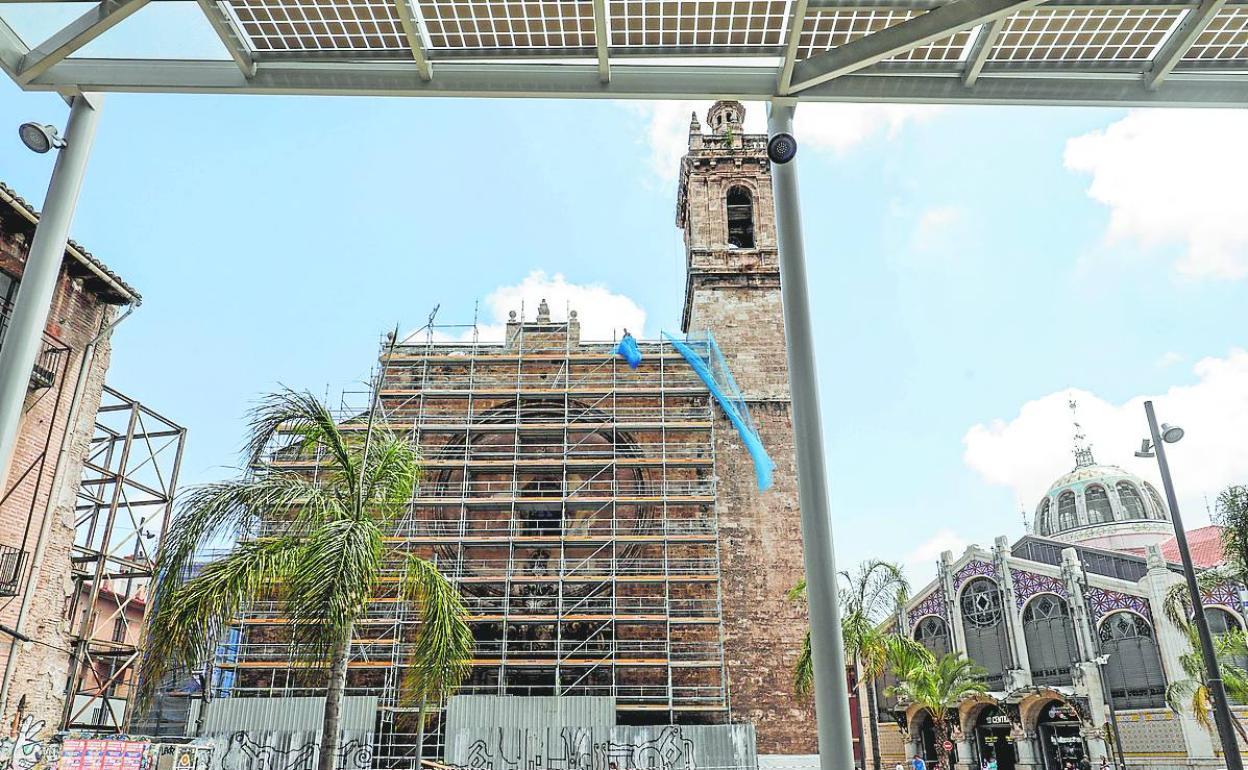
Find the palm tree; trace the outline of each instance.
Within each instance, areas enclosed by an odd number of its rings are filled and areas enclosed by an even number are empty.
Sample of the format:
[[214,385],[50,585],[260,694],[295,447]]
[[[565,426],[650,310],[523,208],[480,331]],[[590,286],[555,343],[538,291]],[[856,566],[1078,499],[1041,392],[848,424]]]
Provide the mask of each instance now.
[[[366,431],[342,431],[327,407],[311,394],[285,390],[265,398],[252,412],[243,460],[249,472],[239,479],[193,487],[185,496],[160,552],[140,681],[139,704],[147,704],[167,672],[191,669],[212,658],[216,646],[245,603],[259,595],[272,595],[282,602],[294,655],[310,668],[325,669],[327,683],[318,768],[335,770],[352,630],[378,586],[382,568],[392,557],[383,546],[383,536],[408,504],[419,480],[417,450],[407,441],[369,422]],[[437,702],[458,686],[466,674],[474,641],[458,593],[431,562],[406,554],[400,572],[399,595],[418,609],[421,619],[406,672],[404,699]],[[242,538],[229,553],[191,572],[194,556],[207,544],[226,538]],[[280,458],[316,459],[316,476],[268,462],[275,447]]]
[[[899,565],[879,560],[869,560],[859,565],[856,573],[841,572],[842,585],[839,594],[843,642],[846,657],[850,659],[861,681],[867,682],[868,720],[872,746],[872,766],[877,770],[881,767],[874,681],[883,675],[893,657],[910,653],[919,645],[905,636],[882,630],[881,623],[895,614],[905,602],[909,593],[909,585]],[[794,688],[799,695],[808,696],[813,685],[813,665],[810,634],[808,630],[793,675]],[[806,598],[806,583],[804,578],[788,592],[790,600],[803,602]],[[854,718],[861,722],[861,713],[856,713]]]
[[1222,540],[1228,564],[1237,574],[1239,582],[1245,582],[1248,577],[1248,486],[1232,485],[1223,490],[1217,498],[1215,512],[1213,518],[1215,523],[1222,527]]
[[[1195,623],[1186,584],[1176,584],[1168,591],[1163,604],[1165,615],[1187,636],[1188,650],[1180,656],[1180,665],[1186,678],[1173,680],[1166,689],[1166,704],[1175,712],[1188,710],[1200,725],[1211,734],[1215,734],[1216,727],[1212,717],[1213,705],[1207,683],[1207,670]],[[1214,646],[1225,690],[1229,698],[1240,703],[1248,702],[1248,672],[1242,665],[1248,657],[1248,639],[1242,629],[1233,628],[1214,637]],[[1214,569],[1200,574],[1199,581],[1203,590],[1216,587],[1233,578],[1229,571]],[[1231,722],[1243,740],[1248,743],[1248,734],[1232,709]]]
[[960,653],[949,653],[937,660],[930,655],[915,657],[908,665],[894,669],[899,681],[895,686],[888,688],[889,694],[897,696],[904,702],[915,705],[932,720],[936,735],[936,747],[940,766],[947,770],[951,768],[949,753],[943,746],[950,739],[954,717],[950,717],[950,710],[956,708],[960,701],[969,696],[985,692],[984,670]]

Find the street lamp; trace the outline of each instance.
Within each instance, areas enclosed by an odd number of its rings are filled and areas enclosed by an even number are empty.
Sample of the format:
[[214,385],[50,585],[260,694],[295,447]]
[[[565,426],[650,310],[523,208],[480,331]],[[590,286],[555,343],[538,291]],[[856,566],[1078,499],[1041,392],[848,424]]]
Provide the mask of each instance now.
[[43,154],[52,149],[60,149],[66,146],[65,140],[61,138],[55,126],[27,121],[19,126],[19,136],[26,147],[36,153]]
[[1227,770],[1244,770],[1213,641],[1206,617],[1165,453],[1165,444],[1178,442],[1184,435],[1182,428],[1166,424],[1158,425],[1152,402],[1147,400],[1144,405],[1151,437],[1143,441],[1140,451],[1134,453],[1139,457],[1156,457],[1170,510],[1194,616],[1207,675],[1207,687],[1209,691]]

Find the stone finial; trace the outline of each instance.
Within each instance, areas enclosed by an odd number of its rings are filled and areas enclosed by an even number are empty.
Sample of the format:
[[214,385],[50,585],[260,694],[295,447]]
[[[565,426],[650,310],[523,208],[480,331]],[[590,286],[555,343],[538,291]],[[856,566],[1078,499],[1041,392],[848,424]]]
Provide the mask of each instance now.
[[578,312],[575,310],[570,310],[569,315],[569,322],[577,321],[578,317]]
[[508,320],[511,324],[517,322],[517,311],[513,310],[509,312]]
[[689,133],[701,133],[701,125],[696,112],[697,111],[691,112],[691,119],[689,127]]
[[1156,544],[1147,546],[1146,556],[1148,569],[1150,572],[1155,571],[1167,571],[1168,569],[1166,562],[1160,551],[1160,547]]
[[551,322],[550,310],[546,300],[543,298],[539,304],[536,321],[542,324],[547,324]]

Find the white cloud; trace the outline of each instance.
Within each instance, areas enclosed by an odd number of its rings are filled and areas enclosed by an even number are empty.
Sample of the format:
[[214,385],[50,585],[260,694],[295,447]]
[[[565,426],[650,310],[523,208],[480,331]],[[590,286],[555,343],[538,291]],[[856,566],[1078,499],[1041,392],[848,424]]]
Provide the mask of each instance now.
[[1160,356],[1156,362],[1157,368],[1168,368],[1183,361],[1185,356],[1175,351],[1168,351]]
[[917,591],[931,579],[934,564],[939,561],[941,553],[947,550],[953,552],[955,558],[963,552],[970,542],[951,529],[946,528],[938,531],[931,537],[916,547],[905,556],[902,565],[911,581],[913,590]]
[[[588,341],[616,340],[626,328],[637,337],[646,337],[646,311],[631,298],[614,292],[600,284],[578,284],[569,282],[563,274],[557,273],[552,276],[541,270],[532,270],[520,283],[496,287],[481,303],[481,317],[478,324],[479,338],[486,341],[500,341],[504,339],[506,322],[511,311],[515,311],[519,317],[523,308],[523,318],[531,321],[535,318],[540,301],[546,299],[554,321],[565,321],[569,310],[577,312],[581,327],[581,338]],[[434,339],[449,340],[471,339],[473,333],[470,329],[457,334],[437,333]]]
[[959,206],[945,205],[925,209],[918,218],[912,238],[913,248],[920,251],[939,251],[955,246],[965,220],[965,212]]
[[1248,133],[1248,112],[1237,110],[1156,110],[1134,110],[1108,127],[1067,141],[1064,160],[1067,169],[1092,175],[1087,195],[1111,209],[1107,238],[1111,242],[1135,242],[1147,249],[1176,243],[1186,250],[1174,267],[1186,276],[1236,279],[1248,276],[1248,223],[1241,180],[1248,174],[1248,154],[1238,150],[1238,144]]
[[1243,452],[1243,437],[1248,434],[1248,350],[1234,349],[1224,358],[1207,357],[1192,366],[1197,382],[1175,387],[1155,396],[1138,396],[1118,405],[1083,390],[1058,391],[1023,404],[1015,418],[972,426],[964,436],[964,462],[989,482],[1011,487],[1019,503],[1031,513],[1051,483],[1075,464],[1071,452],[1073,430],[1067,401],[1073,397],[1078,403],[1078,418],[1100,464],[1118,465],[1153,482],[1160,489],[1155,460],[1136,458],[1132,455],[1148,432],[1142,402],[1153,399],[1160,420],[1183,426],[1187,433],[1182,442],[1169,447],[1168,457],[1187,526],[1203,523],[1206,496],[1211,499],[1228,484],[1248,482],[1248,453]]
[[[925,121],[943,109],[939,106],[892,104],[803,104],[796,110],[795,129],[801,148],[842,154],[875,137],[894,138],[906,124]],[[688,149],[688,132],[691,115],[696,112],[705,132],[705,117],[712,101],[663,101],[628,105],[649,119],[645,137],[650,149],[649,165],[655,177],[665,183],[673,182],[677,175],[679,161]],[[766,104],[751,102],[746,104],[746,119],[744,128],[747,133],[766,133]]]

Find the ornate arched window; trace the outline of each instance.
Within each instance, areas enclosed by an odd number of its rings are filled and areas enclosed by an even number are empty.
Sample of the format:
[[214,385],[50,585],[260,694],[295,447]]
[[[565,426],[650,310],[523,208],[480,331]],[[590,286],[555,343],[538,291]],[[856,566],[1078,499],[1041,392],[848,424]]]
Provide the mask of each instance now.
[[1156,518],[1165,519],[1165,512],[1167,509],[1155,487],[1147,482],[1144,482],[1145,489],[1155,508]]
[[966,639],[967,655],[988,672],[985,678],[990,689],[1000,689],[1004,680],[1003,673],[1011,664],[1007,629],[1005,621],[1001,591],[993,580],[986,578],[975,578],[968,582],[961,595],[960,606]]
[[727,207],[728,241],[730,247],[737,248],[754,248],[755,243],[752,198],[749,191],[742,187],[733,187],[728,191],[726,203]]
[[1161,707],[1165,701],[1166,683],[1152,627],[1142,616],[1128,611],[1117,611],[1107,617],[1100,625],[1101,654],[1108,656],[1104,672],[1115,707],[1128,709]]
[[1113,519],[1113,513],[1106,489],[1098,483],[1087,487],[1085,494],[1085,502],[1089,524],[1111,523]]
[[1078,527],[1077,510],[1074,492],[1067,490],[1060,495],[1058,499],[1058,522],[1057,527],[1058,531],[1066,531]]
[[1143,502],[1136,487],[1129,482],[1121,481],[1116,486],[1117,492],[1127,519],[1145,519],[1146,515]]
[[1044,593],[1036,596],[1023,609],[1023,628],[1034,684],[1048,686],[1073,685],[1072,664],[1077,658],[1077,647],[1068,605],[1065,599],[1053,594]]
[[[1220,607],[1206,607],[1204,612],[1211,634],[1216,638],[1234,631],[1242,632],[1243,628],[1238,618],[1228,611]],[[1236,655],[1228,660],[1235,666],[1244,670],[1248,670],[1248,656]]]
[[920,621],[915,629],[914,638],[938,658],[950,652],[948,627],[944,619],[936,616],[926,616]]
[[1047,536],[1051,532],[1050,513],[1050,500],[1046,497],[1040,504],[1037,510],[1036,519],[1036,534],[1042,536]]

